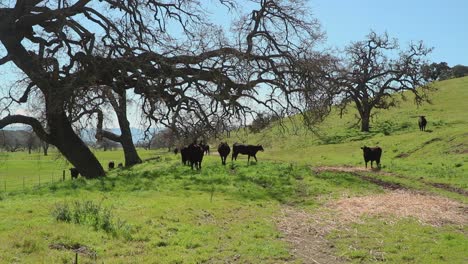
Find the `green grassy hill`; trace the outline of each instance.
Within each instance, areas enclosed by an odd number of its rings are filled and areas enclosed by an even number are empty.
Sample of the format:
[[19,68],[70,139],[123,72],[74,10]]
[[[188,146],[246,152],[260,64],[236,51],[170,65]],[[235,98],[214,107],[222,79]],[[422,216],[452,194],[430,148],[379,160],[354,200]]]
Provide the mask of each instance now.
[[[462,188],[468,189],[468,77],[434,83],[436,90],[430,93],[431,104],[415,105],[411,95],[406,94],[406,101],[402,100],[398,107],[387,110],[375,110],[370,133],[362,133],[356,125],[356,111],[350,107],[347,113],[340,118],[338,111],[333,110],[323,123],[313,133],[302,127],[299,118],[295,118],[292,122],[286,120],[283,125],[274,124],[269,128],[257,134],[247,133],[243,131],[231,134],[227,141],[231,143],[238,142],[247,142],[251,144],[263,144],[267,151],[259,157],[316,166],[327,165],[342,165],[363,166],[362,150],[359,148],[364,145],[373,146],[377,145],[383,148],[383,156],[382,160],[383,170],[402,174],[416,178],[422,177],[434,182],[446,183]],[[417,123],[418,115],[425,115],[428,121],[427,132],[420,132]]]
[[[468,115],[465,101],[468,97],[468,77],[436,83],[439,90],[433,93],[433,104],[416,107],[409,101],[392,110],[378,112],[373,121],[372,133],[362,133],[352,127],[355,115],[351,110],[341,119],[333,112],[314,134],[295,123],[285,123],[283,127],[276,124],[256,135],[239,131],[227,139],[231,144],[235,141],[264,144],[266,151],[258,154],[259,161],[248,166],[246,157],[241,155],[235,163],[223,167],[217,154],[205,156],[202,171],[192,171],[189,167],[181,165],[180,157],[164,150],[139,151],[142,157],[160,157],[128,169],[115,169],[102,179],[87,180],[83,179],[60,181],[61,171],[68,165],[54,153],[47,158],[21,153],[3,154],[0,166],[0,263],[72,263],[77,255],[80,263],[313,263],[371,263],[384,261],[388,263],[465,263],[468,258],[467,180],[468,142]],[[384,150],[381,171],[363,170],[361,145],[380,145]],[[122,162],[122,152],[96,152],[103,165],[110,160]],[[427,132],[420,132],[417,126],[417,115],[426,115],[429,122]],[[35,184],[37,173],[51,178],[47,184]],[[22,188],[23,178],[32,178],[33,184]],[[6,180],[13,187],[1,188],[1,183]]]

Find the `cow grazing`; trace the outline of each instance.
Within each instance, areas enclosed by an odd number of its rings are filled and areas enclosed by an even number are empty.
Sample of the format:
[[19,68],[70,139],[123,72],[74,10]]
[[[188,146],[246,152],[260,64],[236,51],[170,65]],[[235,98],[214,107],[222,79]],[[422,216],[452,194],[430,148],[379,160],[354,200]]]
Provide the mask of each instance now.
[[253,145],[244,145],[236,143],[233,144],[233,149],[232,160],[237,160],[238,153],[239,154],[248,155],[248,165],[250,161],[250,157],[252,156],[254,157],[256,162],[257,162],[256,153],[259,151],[264,151],[263,147],[260,145],[255,146]]
[[426,121],[425,116],[420,116],[418,120],[418,123],[420,131],[425,131],[426,123],[427,125],[427,119]]
[[108,169],[111,170],[115,168],[115,164],[114,161],[110,161],[108,164]]
[[74,179],[78,178],[79,174],[80,174],[78,170],[79,169],[74,168],[70,168],[71,178]]
[[187,165],[188,161],[188,147],[182,147],[180,150],[182,163],[185,165]]
[[123,168],[123,164],[122,163],[118,163],[118,168],[121,168],[119,169]]
[[371,168],[373,168],[373,161],[376,161],[378,167],[380,167],[380,162],[382,151],[383,150],[379,147],[367,147],[365,146],[360,148],[363,150],[363,156],[365,161],[365,165],[367,169],[367,165],[368,161],[371,161]]
[[200,146],[201,146],[203,150],[205,155],[209,155],[210,151],[210,148],[208,144],[200,144]]
[[203,159],[204,154],[204,150],[202,146],[198,144],[194,143],[191,143],[187,148],[187,159],[190,163],[190,165],[193,171],[194,165],[196,166],[194,167],[198,170],[202,169],[201,168],[201,164]]
[[230,149],[229,145],[225,142],[221,142],[218,147],[218,152],[221,157],[222,163],[224,165],[226,165],[226,161],[227,157],[229,154],[231,149]]

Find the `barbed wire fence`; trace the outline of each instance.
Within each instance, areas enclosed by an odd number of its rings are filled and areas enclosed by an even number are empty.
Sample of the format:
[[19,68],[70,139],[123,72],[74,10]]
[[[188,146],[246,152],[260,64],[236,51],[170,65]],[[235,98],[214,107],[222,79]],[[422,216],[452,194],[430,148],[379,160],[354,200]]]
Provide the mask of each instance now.
[[[61,154],[57,152],[48,155],[54,155],[45,157],[41,152],[34,152],[30,154],[25,158],[21,159],[16,159],[17,154],[3,151],[0,151],[0,193],[6,193],[29,190],[42,187],[49,184],[67,180],[71,178],[68,171],[69,163]],[[25,167],[32,167],[32,168],[23,169]]]

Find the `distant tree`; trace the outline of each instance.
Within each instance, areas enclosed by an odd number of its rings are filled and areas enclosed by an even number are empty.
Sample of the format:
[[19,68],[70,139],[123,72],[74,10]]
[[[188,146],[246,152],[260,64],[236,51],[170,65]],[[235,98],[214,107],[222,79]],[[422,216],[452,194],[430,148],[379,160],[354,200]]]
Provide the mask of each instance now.
[[425,62],[424,57],[432,50],[425,47],[422,42],[415,43],[411,43],[407,50],[400,50],[397,39],[390,39],[387,34],[379,35],[372,31],[364,40],[351,43],[345,50],[346,59],[338,66],[337,86],[340,88],[338,92],[342,111],[350,104],[355,105],[359,113],[361,126],[361,131],[369,132],[371,113],[374,108],[379,109],[387,109],[396,105],[397,98],[393,95],[400,92],[409,91],[413,93],[415,97],[415,102],[418,104],[428,100],[426,92],[429,87],[422,73],[421,69]]
[[249,126],[248,126],[250,131],[254,133],[257,133],[269,126],[273,121],[278,120],[278,119],[276,116],[267,114],[265,113],[259,113]]
[[151,139],[151,147],[154,148],[167,148],[170,150],[174,145],[176,141],[177,137],[175,133],[170,129],[169,128],[165,128],[165,129],[158,131],[154,133]]
[[39,138],[37,137],[33,131],[28,131],[28,134],[26,140],[26,146],[28,150],[28,152],[30,155],[33,149],[37,149],[41,147],[41,142]]
[[463,77],[464,76],[468,76],[468,66],[460,65],[454,65],[456,66],[452,67],[452,76],[455,78]]
[[49,146],[50,146],[48,142],[44,141],[41,140],[41,145],[43,152],[44,156],[48,156],[48,152]]
[[427,81],[435,81],[440,79],[444,79],[449,77],[451,73],[451,69],[446,62],[439,62],[441,63],[437,63],[427,64],[423,65],[421,69],[424,77]]

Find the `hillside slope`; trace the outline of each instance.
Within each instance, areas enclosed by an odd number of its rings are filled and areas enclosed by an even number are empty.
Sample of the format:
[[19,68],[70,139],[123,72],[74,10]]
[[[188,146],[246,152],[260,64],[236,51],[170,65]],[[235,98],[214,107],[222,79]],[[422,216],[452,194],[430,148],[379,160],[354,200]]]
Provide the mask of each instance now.
[[[377,145],[383,148],[382,170],[402,174],[412,177],[423,178],[432,182],[448,184],[466,189],[468,185],[468,77],[464,77],[435,83],[436,91],[431,92],[430,97],[432,102],[418,106],[413,103],[413,97],[409,94],[404,94],[406,101],[402,100],[397,107],[387,110],[375,110],[372,120],[370,133],[361,133],[356,123],[356,112],[351,106],[341,119],[338,112],[335,108],[324,122],[313,133],[302,126],[298,116],[291,121],[285,121],[283,125],[274,124],[260,133],[254,134],[243,131],[231,134],[227,141],[231,143],[238,142],[247,142],[251,144],[263,144],[267,151],[259,155],[260,159],[264,158],[311,165],[315,166],[332,165],[340,165],[363,166],[362,152],[360,147],[364,145],[373,146]],[[419,132],[416,118],[420,115],[425,115],[428,121],[427,132]]]

